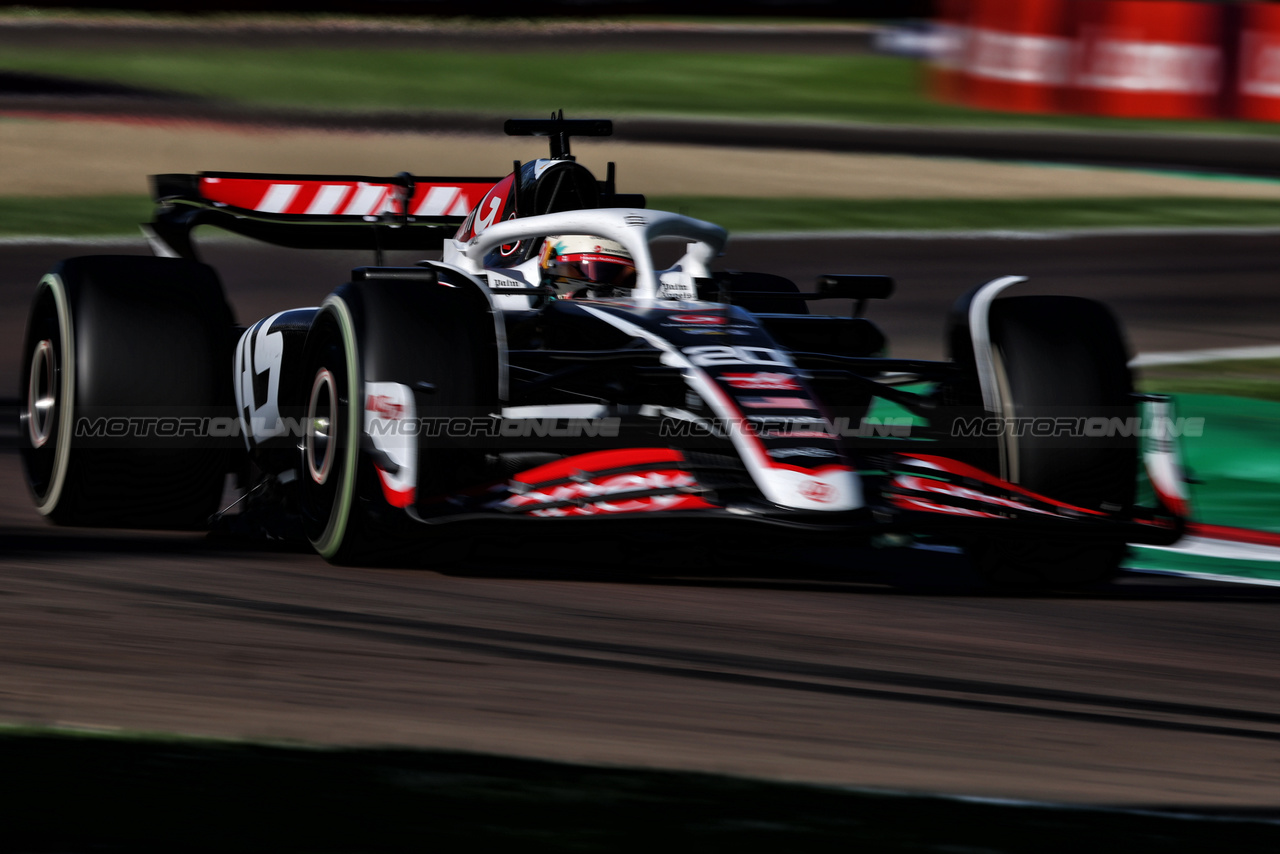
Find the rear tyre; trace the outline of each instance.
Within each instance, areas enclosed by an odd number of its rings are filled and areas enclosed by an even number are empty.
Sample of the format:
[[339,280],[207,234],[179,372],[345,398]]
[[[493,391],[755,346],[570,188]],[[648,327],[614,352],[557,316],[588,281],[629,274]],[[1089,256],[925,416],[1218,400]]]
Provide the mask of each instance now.
[[[1087,299],[1063,296],[1025,296],[993,301],[990,316],[993,368],[1007,424],[1034,425],[1029,419],[1052,419],[1054,430],[1009,430],[999,439],[996,474],[1031,491],[1090,510],[1116,512],[1134,504],[1139,453],[1138,436],[1104,435],[1105,430],[1079,427],[1122,424],[1138,415],[1124,336],[1116,319],[1104,305]],[[1077,586],[1100,582],[1114,576],[1127,552],[1124,544],[1013,539],[976,543],[969,549],[977,567],[991,582],[1004,585]],[[1064,419],[1079,425],[1070,432]]]
[[22,457],[28,483],[38,510],[59,524],[160,528],[201,528],[217,508],[231,455],[202,436],[201,427],[209,418],[234,416],[229,372],[231,315],[212,269],[186,260],[125,256],[92,256],[65,260],[39,283],[28,322],[22,370]]

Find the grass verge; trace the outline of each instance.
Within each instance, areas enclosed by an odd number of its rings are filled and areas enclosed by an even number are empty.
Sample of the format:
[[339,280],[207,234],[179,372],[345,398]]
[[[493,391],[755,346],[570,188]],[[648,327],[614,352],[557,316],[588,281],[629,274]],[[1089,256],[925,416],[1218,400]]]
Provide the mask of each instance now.
[[[183,29],[215,30],[222,27],[236,28],[247,27],[315,27],[397,31],[421,29],[433,32],[469,31],[490,32],[551,29],[565,20],[557,17],[468,17],[449,14],[394,15],[276,10],[271,12],[221,11],[201,11],[197,13],[135,9],[100,10],[92,8],[13,6],[0,8],[0,25],[38,21],[42,23],[104,23],[114,26],[142,25]],[[588,20],[569,20],[569,25],[582,23],[601,28],[640,25],[706,24],[779,27],[793,25],[818,26],[824,25],[845,26],[858,23],[846,17],[790,17],[766,15],[686,15],[673,14],[620,14],[593,16]]]
[[925,93],[923,65],[913,60],[867,54],[831,55],[751,54],[644,51],[594,52],[588,50],[515,52],[498,47],[491,51],[375,49],[263,49],[218,47],[133,50],[118,48],[36,49],[6,48],[0,64],[4,69],[120,83],[251,104],[312,108],[475,111],[513,116],[540,115],[563,107],[570,115],[683,114],[910,124],[982,125],[1015,128],[1094,129],[1276,135],[1280,126],[1272,123],[1134,120],[1076,116],[1042,116],[989,112],[935,103]]
[[[927,199],[887,200],[778,199],[685,196],[654,196],[649,198],[649,208],[675,211],[723,225],[732,232],[860,230],[991,230],[1139,226],[1235,226],[1280,225],[1280,201],[1245,199],[1179,198],[980,200]],[[98,236],[136,233],[138,223],[149,221],[152,207],[145,196],[124,195],[65,198],[31,197],[0,198],[0,236]]]
[[1137,850],[1206,851],[1228,836],[1236,850],[1270,850],[1280,839],[1280,827],[1256,821],[1175,819],[1171,816],[1033,807],[881,794],[690,773],[601,768],[470,754],[399,749],[309,749],[163,738],[113,737],[11,731],[0,735],[7,776],[20,782],[6,798],[6,846],[15,850],[352,851],[458,850],[575,851],[731,850],[744,852],[833,851],[994,850],[1042,850],[1047,838],[1053,850],[1073,850],[1099,839]]
[[917,65],[905,60],[863,55],[811,56],[673,52],[539,52],[372,49],[244,49],[209,47],[196,49],[131,51],[116,49],[56,50],[7,48],[0,64],[5,69],[112,82],[260,105],[363,110],[385,109],[466,111],[516,115],[542,115],[563,107],[568,114],[687,113],[904,121],[935,113],[940,121],[967,112],[932,104],[919,93]]
[[921,199],[855,200],[829,199],[740,199],[720,197],[654,197],[648,199],[651,208],[670,210],[718,223],[736,232],[851,230],[954,230],[1076,228],[1139,226],[1234,226],[1280,224],[1280,201],[1173,197],[991,200]]
[[147,196],[123,195],[64,198],[34,197],[0,197],[0,236],[35,236],[90,237],[138,234],[138,223],[149,222],[154,205]]
[[1280,402],[1280,359],[1259,359],[1255,360],[1230,360],[1146,368],[1141,369],[1139,388],[1144,391],[1178,394],[1231,396]]

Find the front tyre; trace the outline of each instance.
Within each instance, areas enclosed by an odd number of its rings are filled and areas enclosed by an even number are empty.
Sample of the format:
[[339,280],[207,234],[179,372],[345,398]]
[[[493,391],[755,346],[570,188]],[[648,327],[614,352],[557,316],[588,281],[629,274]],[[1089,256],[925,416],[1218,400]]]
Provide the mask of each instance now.
[[[1138,413],[1123,333],[1117,320],[1104,305],[1087,299],[1065,296],[1029,296],[998,299],[991,304],[990,319],[993,372],[1005,425],[1033,425],[1037,420],[1058,425],[1088,425],[1090,429],[1044,431],[1008,429],[998,442],[997,475],[1026,489],[1090,510],[1116,513],[1134,505],[1139,454],[1138,437],[1130,430],[1092,429],[1132,424]],[[1128,552],[1124,543],[1002,539],[975,543],[969,550],[980,573],[1000,585],[1077,586],[1104,581],[1115,575]]]
[[[469,279],[438,285],[434,277],[424,280],[422,269],[388,272],[373,267],[330,295],[314,319],[304,349],[303,371],[292,401],[304,426],[297,469],[304,528],[316,551],[334,563],[392,562],[417,565],[442,563],[469,546],[464,540],[448,541],[434,518],[450,515],[455,493],[484,482],[490,448],[475,438],[439,435],[437,431],[373,432],[372,424],[396,421],[402,428],[475,419],[486,424],[498,407],[500,370],[496,321],[487,293]],[[385,416],[388,386],[396,388],[398,415]],[[416,412],[417,422],[399,421]]]
[[65,504],[59,514],[70,458],[71,419],[74,408],[70,403],[74,398],[75,365],[74,339],[65,288],[59,278],[47,277],[38,287],[30,318],[24,350],[25,358],[21,375],[25,380],[23,403],[20,413],[21,431],[25,440],[21,453],[30,490],[40,513],[66,519],[68,512]]
[[352,314],[344,300],[330,298],[315,319],[307,340],[303,374],[310,382],[304,411],[301,478],[301,500],[304,531],[319,555],[336,563],[352,562],[367,555],[370,543],[361,520],[355,513],[359,461],[361,399],[359,353]]

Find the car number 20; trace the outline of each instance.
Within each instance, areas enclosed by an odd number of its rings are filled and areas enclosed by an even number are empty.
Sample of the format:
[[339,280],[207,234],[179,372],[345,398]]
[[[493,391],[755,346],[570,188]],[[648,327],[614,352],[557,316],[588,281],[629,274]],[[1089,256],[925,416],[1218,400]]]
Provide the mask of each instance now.
[[731,365],[765,365],[790,366],[790,362],[784,353],[773,348],[721,345],[705,345],[682,348],[685,354],[694,365],[701,367]]

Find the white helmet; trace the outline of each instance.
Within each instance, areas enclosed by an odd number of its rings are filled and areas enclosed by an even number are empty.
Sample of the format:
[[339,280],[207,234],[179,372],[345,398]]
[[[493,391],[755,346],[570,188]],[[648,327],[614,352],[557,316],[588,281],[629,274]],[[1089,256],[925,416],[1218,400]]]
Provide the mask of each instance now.
[[636,284],[636,270],[632,256],[621,244],[605,238],[588,235],[561,235],[546,237],[539,260],[542,284],[565,285],[571,288],[586,287],[599,296],[610,296],[616,290],[631,290]]

